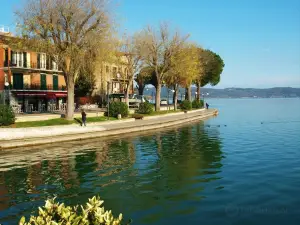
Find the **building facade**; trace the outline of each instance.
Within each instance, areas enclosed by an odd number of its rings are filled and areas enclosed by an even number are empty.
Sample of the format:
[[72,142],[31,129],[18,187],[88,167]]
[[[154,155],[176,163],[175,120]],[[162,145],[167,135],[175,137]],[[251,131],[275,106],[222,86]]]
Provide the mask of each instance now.
[[11,34],[0,29],[0,89],[4,96],[4,101],[12,106],[16,113],[20,113],[22,112],[27,113],[36,112],[59,111],[65,110],[67,93],[65,79],[62,72],[53,58],[43,53],[28,51],[24,51],[21,49],[14,49],[7,45],[4,38],[11,35]]
[[[97,64],[95,71],[95,79],[96,77],[95,88],[93,94],[94,95],[98,95],[104,97],[108,95],[106,94],[124,94],[125,88],[127,88],[129,80],[129,77],[128,64],[126,59],[127,58],[120,53],[111,61],[113,62],[106,62]],[[129,94],[133,94],[134,87],[132,83],[132,85]]]

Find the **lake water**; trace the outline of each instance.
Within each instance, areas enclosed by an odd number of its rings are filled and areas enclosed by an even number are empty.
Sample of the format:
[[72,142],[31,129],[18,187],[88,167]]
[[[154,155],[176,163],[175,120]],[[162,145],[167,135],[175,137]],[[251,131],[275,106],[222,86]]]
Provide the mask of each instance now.
[[126,219],[133,218],[133,224],[174,225],[190,224],[255,225],[279,224],[292,225],[300,224],[300,99],[208,99],[209,106],[219,109],[219,116],[205,121],[134,136],[125,135],[120,139],[113,138],[88,140],[84,142],[60,143],[53,145],[0,152],[0,221],[3,225],[16,224],[22,215],[29,215],[49,197],[58,196],[58,200],[71,204],[83,203],[94,195],[100,195],[105,201],[105,207],[113,210],[115,214],[122,212]]

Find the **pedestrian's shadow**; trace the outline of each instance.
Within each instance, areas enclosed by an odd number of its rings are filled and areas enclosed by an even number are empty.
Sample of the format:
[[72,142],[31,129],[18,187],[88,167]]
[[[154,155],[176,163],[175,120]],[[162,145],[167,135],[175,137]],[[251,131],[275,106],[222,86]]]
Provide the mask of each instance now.
[[82,126],[82,121],[80,119],[74,118],[75,121],[81,126]]

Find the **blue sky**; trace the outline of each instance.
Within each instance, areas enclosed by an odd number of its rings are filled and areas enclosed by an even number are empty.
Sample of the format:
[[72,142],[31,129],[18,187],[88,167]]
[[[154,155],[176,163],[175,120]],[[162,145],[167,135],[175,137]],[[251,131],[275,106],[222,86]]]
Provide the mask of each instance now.
[[[118,0],[115,14],[122,30],[132,33],[141,29],[147,24],[157,25],[162,21],[168,22],[174,27],[178,27],[184,33],[191,34],[191,40],[218,53],[225,60],[225,67],[220,83],[215,88],[234,87],[255,87],[260,88],[280,86],[300,87],[300,0],[187,0],[183,1],[169,0]],[[0,23],[9,26],[14,26],[13,11],[22,0],[1,0],[1,6]]]

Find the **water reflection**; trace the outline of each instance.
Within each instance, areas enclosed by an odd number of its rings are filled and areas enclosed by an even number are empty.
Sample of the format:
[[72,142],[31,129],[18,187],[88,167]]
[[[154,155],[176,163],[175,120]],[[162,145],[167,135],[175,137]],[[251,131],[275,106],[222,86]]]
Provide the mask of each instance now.
[[[207,184],[222,178],[218,174],[222,167],[222,158],[221,143],[217,128],[205,128],[201,122],[187,126],[175,128],[165,131],[159,131],[138,137],[130,136],[125,136],[121,139],[95,139],[84,142],[75,142],[31,148],[25,148],[21,151],[0,152],[0,221],[4,224],[15,224],[18,218],[24,214],[28,215],[39,205],[43,204],[44,199],[57,195],[59,200],[64,201],[69,204],[84,203],[88,197],[97,194],[101,195],[106,201],[106,207],[113,209],[115,213],[123,212],[127,216],[133,219],[136,224],[166,224],[166,221],[181,224],[190,215],[194,215],[197,208],[202,199],[206,197],[203,191],[208,188]],[[218,188],[216,183],[213,187]]]

